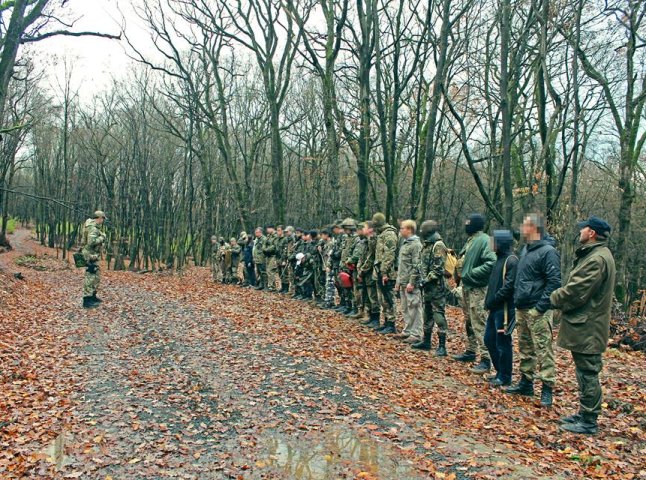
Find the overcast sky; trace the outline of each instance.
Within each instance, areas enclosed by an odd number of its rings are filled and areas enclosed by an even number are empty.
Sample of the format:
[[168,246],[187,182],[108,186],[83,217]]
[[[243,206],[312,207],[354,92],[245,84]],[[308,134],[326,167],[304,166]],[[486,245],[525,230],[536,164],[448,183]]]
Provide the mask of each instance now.
[[[49,77],[47,82],[55,88],[57,80],[63,78],[65,57],[73,67],[73,82],[80,90],[83,96],[87,98],[94,91],[106,88],[112,77],[123,78],[133,66],[125,51],[126,42],[88,37],[54,37],[31,45],[28,51],[35,57],[40,65],[46,66]],[[125,27],[129,37],[137,45],[147,45],[148,34],[135,14],[132,5],[138,0],[69,0],[68,5],[65,9],[57,9],[58,13],[65,12],[65,20],[78,19],[72,30],[79,31],[91,30],[114,34],[118,34],[121,28],[122,17],[125,17]]]

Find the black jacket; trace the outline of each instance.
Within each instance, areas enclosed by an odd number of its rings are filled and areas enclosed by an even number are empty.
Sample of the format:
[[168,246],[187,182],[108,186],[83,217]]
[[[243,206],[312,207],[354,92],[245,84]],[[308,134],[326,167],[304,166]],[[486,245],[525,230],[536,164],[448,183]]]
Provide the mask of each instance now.
[[250,264],[253,264],[253,242],[252,242],[245,244],[243,251],[243,257],[245,265],[246,266]]
[[[513,313],[514,309],[514,287],[518,262],[518,257],[514,256],[512,251],[497,252],[497,261],[491,274],[489,280],[487,292],[485,299],[485,305],[486,309],[492,311],[501,310],[506,302],[509,312]],[[503,269],[506,262],[506,274],[503,280]]]
[[561,286],[560,255],[554,246],[555,242],[551,236],[546,237],[534,243],[525,245],[521,252],[517,270],[514,288],[514,300],[516,308],[523,310],[534,308],[543,313],[551,308],[550,294]]

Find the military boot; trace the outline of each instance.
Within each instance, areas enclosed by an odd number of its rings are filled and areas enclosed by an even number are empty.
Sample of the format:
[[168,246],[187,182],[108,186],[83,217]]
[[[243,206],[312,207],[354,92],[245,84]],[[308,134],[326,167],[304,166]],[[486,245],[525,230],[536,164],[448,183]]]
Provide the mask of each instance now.
[[376,328],[380,326],[380,312],[371,312],[367,321],[364,321],[363,324],[370,328]]
[[578,413],[572,415],[560,418],[559,421],[562,424],[567,424],[576,423],[582,420],[582,415]]
[[351,318],[360,320],[365,318],[366,314],[366,312],[364,308],[360,308],[362,309],[358,309],[357,313],[356,313],[353,315],[351,315]]
[[480,374],[485,373],[490,371],[491,367],[491,361],[487,359],[481,359],[480,363],[476,366],[470,369],[471,372],[474,373]]
[[394,321],[386,321],[385,326],[378,330],[378,333],[383,334],[388,334],[397,333],[397,330]]
[[91,298],[92,298],[93,302],[97,303],[98,304],[102,303],[102,300],[97,297],[96,292],[94,292],[94,293]]
[[431,348],[431,336],[432,332],[430,331],[426,331],[425,329],[423,338],[420,342],[414,343],[410,346],[414,349],[424,350],[429,351]]
[[534,394],[533,382],[528,379],[523,375],[517,385],[515,385],[506,389],[505,392],[511,394],[515,394],[529,396],[533,396]]
[[363,314],[359,314],[359,312],[357,308],[353,306],[350,309],[345,315],[351,318],[358,318],[357,315],[360,317]]
[[540,405],[544,407],[551,407],[553,403],[553,387],[544,383],[543,382],[540,401]]
[[[587,415],[583,414],[579,416],[578,420],[560,425],[561,430],[569,432],[578,434],[593,435],[598,433],[598,428],[597,417],[594,415]],[[571,416],[575,418],[575,415]]]
[[99,306],[99,303],[97,303],[93,300],[92,296],[86,296],[88,297],[83,297],[83,300],[82,307],[86,309],[95,308]]
[[452,358],[457,361],[464,362],[471,362],[475,361],[476,357],[476,353],[468,350],[463,353],[458,355],[454,355]]
[[445,357],[447,356],[446,343],[446,334],[439,334],[438,336],[439,342],[438,346],[435,352],[435,356],[438,357]]
[[289,292],[289,283],[285,282],[286,283],[283,283],[282,287],[279,293],[288,294]]

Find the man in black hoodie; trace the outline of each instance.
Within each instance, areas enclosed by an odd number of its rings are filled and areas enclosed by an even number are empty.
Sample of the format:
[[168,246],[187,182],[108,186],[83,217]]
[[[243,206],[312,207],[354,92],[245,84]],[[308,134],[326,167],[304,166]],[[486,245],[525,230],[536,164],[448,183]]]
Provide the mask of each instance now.
[[526,216],[521,228],[521,232],[527,243],[522,249],[516,275],[514,296],[519,342],[520,368],[522,376],[518,384],[507,389],[508,393],[534,396],[533,382],[535,378],[542,382],[541,405],[547,407],[552,406],[552,394],[555,381],[555,367],[552,332],[552,314],[550,298],[551,293],[561,286],[560,256],[555,247],[555,240],[545,233],[543,216],[533,213]]
[[505,386],[511,384],[513,355],[512,340],[512,333],[515,320],[515,312],[513,296],[518,257],[512,253],[514,240],[512,232],[505,230],[495,230],[493,237],[493,244],[497,257],[497,261],[489,280],[485,302],[485,306],[489,313],[485,330],[484,341],[490,354],[492,362],[497,373],[489,382],[494,386]]

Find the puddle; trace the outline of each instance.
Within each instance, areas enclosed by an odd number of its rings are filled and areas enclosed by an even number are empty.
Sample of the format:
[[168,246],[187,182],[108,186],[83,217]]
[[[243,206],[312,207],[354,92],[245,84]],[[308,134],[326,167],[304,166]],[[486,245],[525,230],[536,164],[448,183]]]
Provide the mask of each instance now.
[[423,478],[418,470],[398,453],[379,442],[367,436],[360,435],[348,429],[336,429],[332,431],[311,432],[301,435],[287,436],[283,433],[268,431],[259,439],[257,445],[261,452],[256,463],[258,470],[266,469],[279,472],[286,478],[298,480],[315,480],[338,479],[344,474],[351,473],[355,475],[362,473],[365,478],[394,479],[412,479]]

